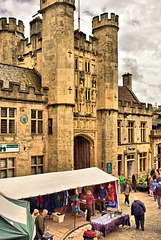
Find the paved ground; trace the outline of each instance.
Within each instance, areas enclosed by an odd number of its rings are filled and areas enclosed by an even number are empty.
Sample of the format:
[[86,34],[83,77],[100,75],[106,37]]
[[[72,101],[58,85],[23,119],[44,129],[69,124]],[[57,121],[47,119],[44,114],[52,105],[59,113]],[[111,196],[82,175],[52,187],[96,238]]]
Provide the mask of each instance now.
[[[153,240],[161,240],[161,209],[158,209],[158,205],[154,201],[153,197],[148,196],[148,194],[146,193],[141,192],[135,193],[132,192],[130,195],[130,203],[134,202],[133,201],[134,196],[137,195],[139,199],[139,200],[143,201],[146,207],[147,211],[145,215],[145,231],[137,230],[136,231],[135,225],[133,225],[129,227],[119,227],[115,229],[115,230],[111,232],[104,238],[103,238],[101,234],[98,234],[98,239],[122,240],[131,240],[129,239],[146,240],[148,239]],[[53,219],[48,219],[47,221],[47,225],[48,225],[51,233],[54,234],[54,240],[66,239],[77,240],[82,240],[83,238],[83,233],[86,227],[86,226],[81,227],[74,231],[66,238],[64,238],[74,227],[74,220],[72,216],[71,218],[71,214],[67,214],[65,217],[65,221],[62,223],[56,223],[51,220]],[[119,193],[119,198],[120,208],[121,208],[123,212],[127,213],[130,215],[131,208],[124,204],[124,195],[120,194]],[[76,227],[78,227],[82,225],[87,223],[83,217],[76,220]],[[100,215],[97,211],[97,217],[101,216]]]

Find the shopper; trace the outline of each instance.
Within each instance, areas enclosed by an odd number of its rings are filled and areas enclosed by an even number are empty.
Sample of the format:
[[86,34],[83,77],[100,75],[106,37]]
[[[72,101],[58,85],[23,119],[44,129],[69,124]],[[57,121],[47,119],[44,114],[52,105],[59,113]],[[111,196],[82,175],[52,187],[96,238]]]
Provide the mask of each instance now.
[[119,175],[120,188],[120,193],[122,193],[123,188],[123,184],[125,180],[124,173],[122,171],[120,177]]
[[155,168],[153,167],[150,173],[150,174],[152,178],[155,172]]
[[34,212],[33,210],[32,216],[35,222],[36,217],[39,215],[39,210],[38,209],[34,209]]
[[135,219],[136,227],[136,229],[139,229],[139,225],[141,222],[141,230],[144,231],[144,212],[146,212],[146,210],[145,206],[143,202],[139,201],[137,196],[135,196],[134,199],[134,201],[131,206],[131,215],[134,215]]
[[100,185],[99,196],[98,195],[99,204],[100,212],[101,212],[106,209],[105,204],[106,199],[108,195],[107,189],[105,189],[104,185]]
[[92,212],[92,204],[94,197],[92,194],[93,193],[89,190],[88,189],[85,197],[86,201],[87,216],[86,220],[89,221],[90,221],[91,216]]
[[155,202],[156,200],[156,193],[155,189],[158,184],[156,179],[155,178],[153,184],[152,182],[152,187],[154,199]]
[[87,230],[85,231],[84,232],[83,236],[84,240],[94,239],[98,239],[97,238],[95,231],[92,230],[92,226],[90,224],[88,225],[87,226]]
[[126,179],[126,180],[123,185],[123,193],[125,196],[125,204],[129,204],[127,205],[130,206],[129,200],[129,196],[131,191],[131,187],[129,183],[129,179]]
[[157,182],[158,184],[160,180],[161,182],[161,175],[158,175]]
[[135,172],[132,176],[132,188],[134,191],[135,193],[136,191],[136,179],[137,173]]
[[155,191],[158,204],[158,205],[159,210],[161,206],[160,205],[161,191],[161,182],[160,180],[157,187],[156,185]]
[[44,235],[45,231],[45,218],[48,213],[48,210],[44,209],[43,212],[38,215],[35,220],[36,230],[36,235],[35,239],[37,240],[41,240],[41,239],[45,238],[45,233]]

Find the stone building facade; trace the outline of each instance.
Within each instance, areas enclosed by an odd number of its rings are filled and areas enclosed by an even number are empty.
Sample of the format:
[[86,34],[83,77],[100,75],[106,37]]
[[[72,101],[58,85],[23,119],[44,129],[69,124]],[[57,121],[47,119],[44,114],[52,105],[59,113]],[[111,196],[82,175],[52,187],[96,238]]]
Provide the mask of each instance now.
[[155,109],[153,113],[152,124],[152,130],[150,136],[151,142],[152,154],[152,158],[154,161],[153,165],[156,169],[161,168],[161,106],[159,106],[156,110]]
[[37,17],[30,22],[30,42],[24,36],[24,26],[20,20],[16,26],[16,19],[9,17],[9,24],[5,18],[0,19],[0,77],[1,82],[0,89],[1,128],[0,139],[1,178],[5,177],[26,175],[45,172],[71,170],[95,166],[107,171],[107,163],[112,169],[112,174],[117,176],[122,170],[128,177],[135,171],[141,173],[147,171],[151,168],[151,151],[149,139],[149,133],[151,129],[151,119],[152,107],[139,102],[132,90],[132,74],[125,74],[122,88],[118,86],[118,41],[119,19],[117,15],[105,13],[100,16],[94,17],[92,21],[92,29],[93,35],[87,40],[83,32],[75,30],[73,25],[75,5],[75,0],[41,0],[39,12],[43,18]]

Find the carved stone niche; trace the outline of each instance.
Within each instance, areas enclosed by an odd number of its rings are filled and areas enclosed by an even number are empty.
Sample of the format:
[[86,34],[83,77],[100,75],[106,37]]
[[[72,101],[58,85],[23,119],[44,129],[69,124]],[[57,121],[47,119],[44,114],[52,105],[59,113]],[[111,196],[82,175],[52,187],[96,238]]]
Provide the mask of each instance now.
[[92,88],[96,88],[96,75],[94,74],[92,74]]
[[83,71],[79,71],[79,76],[80,80],[83,79],[81,80],[85,80],[85,72]]

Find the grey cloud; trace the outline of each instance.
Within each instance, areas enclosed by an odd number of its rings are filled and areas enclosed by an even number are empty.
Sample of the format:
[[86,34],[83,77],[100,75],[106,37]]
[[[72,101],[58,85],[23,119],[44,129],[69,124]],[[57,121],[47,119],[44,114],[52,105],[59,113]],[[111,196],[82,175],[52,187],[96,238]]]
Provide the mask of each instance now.
[[33,2],[33,0],[17,0],[18,3],[24,3],[27,2],[25,3]]
[[144,78],[142,74],[140,72],[139,74],[139,69],[138,64],[136,59],[132,58],[123,58],[123,69],[125,69],[125,71],[131,73],[133,75],[133,79],[137,82],[143,82]]
[[89,10],[85,10],[84,12],[83,10],[83,14],[87,15],[88,16],[93,17],[95,15],[94,12],[93,12]]
[[0,9],[0,13],[1,15],[5,15],[6,14],[7,15],[11,13],[6,9]]
[[132,19],[131,22],[129,22],[130,25],[135,26],[141,26],[141,24],[138,20]]

